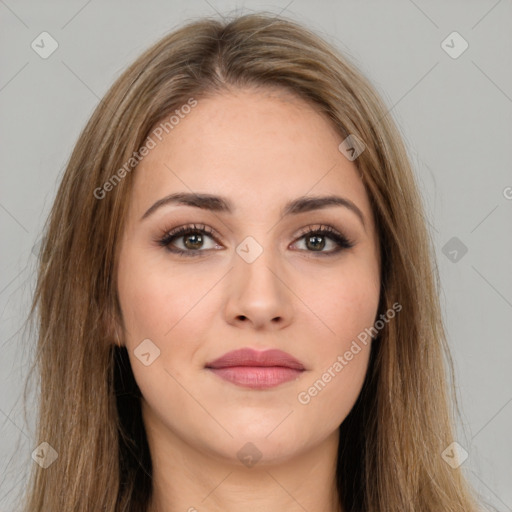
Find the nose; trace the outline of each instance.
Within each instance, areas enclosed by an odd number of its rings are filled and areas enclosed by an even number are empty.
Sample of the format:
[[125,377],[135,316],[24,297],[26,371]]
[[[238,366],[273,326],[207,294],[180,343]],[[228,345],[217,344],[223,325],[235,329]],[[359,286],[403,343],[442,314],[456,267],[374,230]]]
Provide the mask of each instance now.
[[229,279],[225,309],[225,319],[229,324],[239,327],[257,330],[279,330],[290,324],[293,319],[293,293],[282,268],[271,255],[271,250],[265,250],[255,261],[248,263],[235,254],[235,260],[234,267],[229,274]]

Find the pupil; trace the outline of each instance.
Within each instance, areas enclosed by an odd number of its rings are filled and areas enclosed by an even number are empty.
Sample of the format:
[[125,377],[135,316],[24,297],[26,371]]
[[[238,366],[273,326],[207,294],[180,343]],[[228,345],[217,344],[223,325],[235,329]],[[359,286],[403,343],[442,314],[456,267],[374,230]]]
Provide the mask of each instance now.
[[[195,249],[199,248],[202,244],[202,236],[199,234],[191,234],[186,237],[185,238],[185,246],[190,249]],[[195,239],[195,243],[194,241],[190,244],[187,242],[192,239],[192,240]]]
[[[317,235],[313,235],[307,238],[307,244],[308,248],[318,249],[323,249],[325,246],[325,241],[323,237]],[[308,243],[312,240],[314,240],[313,244]]]

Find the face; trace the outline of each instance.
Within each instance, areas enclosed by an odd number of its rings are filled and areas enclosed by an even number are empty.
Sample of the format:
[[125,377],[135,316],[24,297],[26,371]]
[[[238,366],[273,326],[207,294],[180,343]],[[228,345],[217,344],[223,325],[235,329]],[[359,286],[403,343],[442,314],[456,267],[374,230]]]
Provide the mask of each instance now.
[[[129,353],[133,373],[143,395],[142,406],[146,428],[171,444],[181,443],[222,460],[237,462],[248,441],[258,450],[263,461],[287,460],[333,437],[359,396],[367,368],[372,339],[360,335],[375,323],[380,289],[380,262],[379,245],[370,203],[357,169],[338,148],[342,140],[326,118],[307,103],[284,91],[239,90],[202,99],[159,140],[134,171],[134,187],[121,245],[118,270],[118,291],[124,325],[123,342]],[[244,359],[228,362],[223,370],[208,365],[227,353],[246,348],[256,351],[257,362]],[[267,348],[283,351],[303,365],[293,370],[282,355],[267,360],[267,368],[256,367]],[[195,203],[189,201],[160,201],[172,194],[196,194]],[[328,195],[342,200],[310,202]]]

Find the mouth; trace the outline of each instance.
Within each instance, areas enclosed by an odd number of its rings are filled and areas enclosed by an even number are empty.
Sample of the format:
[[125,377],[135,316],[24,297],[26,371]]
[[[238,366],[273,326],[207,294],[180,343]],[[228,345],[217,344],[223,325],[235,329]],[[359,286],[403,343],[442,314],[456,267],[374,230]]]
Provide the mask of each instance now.
[[305,366],[291,355],[279,350],[258,351],[248,348],[229,352],[221,357],[206,364],[205,368],[224,380],[239,386],[254,389],[265,389],[274,387],[289,381],[298,379],[305,370]]

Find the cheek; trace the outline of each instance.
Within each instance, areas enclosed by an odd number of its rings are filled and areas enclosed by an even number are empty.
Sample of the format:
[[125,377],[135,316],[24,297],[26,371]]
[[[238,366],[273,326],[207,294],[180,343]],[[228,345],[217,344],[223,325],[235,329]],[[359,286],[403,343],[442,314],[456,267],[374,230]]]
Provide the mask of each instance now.
[[322,283],[322,287],[314,288],[317,292],[308,294],[308,307],[321,319],[320,328],[326,335],[320,337],[320,342],[316,343],[313,355],[315,363],[310,378],[306,380],[297,397],[299,407],[303,408],[303,414],[331,428],[337,428],[351,410],[360,392],[366,375],[371,347],[370,327],[374,325],[377,313],[380,291],[380,284],[376,271],[368,271],[368,267],[354,267],[337,273],[335,279],[332,275],[328,281],[317,276],[316,283]]
[[199,275],[191,275],[180,270],[160,256],[154,261],[147,257],[143,258],[134,252],[126,255],[119,265],[119,275],[118,288],[120,305],[127,332],[127,344],[135,344],[139,339],[152,338],[167,343],[172,337],[182,321],[187,319],[195,314],[196,306],[209,288],[215,276]]
[[[191,361],[204,339],[204,332],[209,324],[209,315],[216,309],[211,306],[211,295],[205,297],[205,291],[209,290],[219,278],[215,275],[196,272],[196,275],[179,271],[160,257],[156,262],[147,257],[143,258],[135,252],[125,253],[119,265],[118,291],[120,305],[125,327],[124,342],[128,351],[134,376],[144,396],[149,400],[160,400],[163,391],[180,394],[180,387],[174,377],[180,382],[186,382],[189,377]],[[146,366],[138,356],[150,352],[145,362],[152,361]]]
[[336,273],[332,272],[325,275],[317,275],[306,283],[302,293],[307,299],[307,304],[313,314],[323,324],[321,328],[326,335],[326,339],[331,341],[320,345],[328,354],[335,350],[346,350],[352,339],[374,323],[377,313],[380,291],[380,284],[377,273],[372,267],[360,265],[348,265]]
[[369,330],[374,324],[378,306],[379,289],[355,279],[333,284],[324,298],[323,307],[318,309],[324,316],[323,320],[333,332],[316,344],[314,356],[315,361],[314,370],[301,388],[297,396],[297,401],[305,416],[328,429],[337,428],[350,412],[360,393],[367,371],[372,341]]
[[[347,349],[333,355],[329,358],[322,370],[311,377],[297,395],[297,402],[301,415],[307,419],[305,423],[319,426],[324,431],[332,431],[340,426],[351,411],[361,391],[367,371],[371,344],[356,343],[348,345]],[[345,356],[350,353],[350,360]]]
[[[178,294],[179,287],[175,277],[170,284],[154,275],[146,275],[141,279],[136,275],[132,276],[129,288],[125,290],[124,299],[121,303],[126,328],[125,341],[135,379],[144,396],[149,400],[155,399],[158,405],[163,390],[181,397],[178,382],[187,383],[189,376],[191,362],[203,339],[204,320],[197,317],[204,311],[201,307],[199,290],[195,299],[195,293]],[[145,367],[143,357],[151,364]],[[149,353],[149,357],[142,355]]]
[[120,295],[120,302],[127,331],[127,335],[132,343],[141,337],[146,338],[152,338],[162,340],[183,315],[182,310],[182,304],[171,291],[164,284],[161,279],[155,280],[148,278],[139,280],[135,275],[124,295]]
[[124,267],[120,266],[120,278],[118,283],[119,299],[125,327],[124,340],[129,356],[134,377],[144,398],[150,405],[150,409],[161,417],[169,416],[166,420],[170,423],[176,411],[190,410],[190,404],[179,383],[185,384],[187,389],[191,387],[184,377],[189,369],[185,366],[192,359],[200,339],[200,324],[194,314],[201,309],[194,306],[201,298],[201,290],[193,287],[188,288],[184,278],[177,272],[166,272],[165,268],[156,268],[137,264],[135,257],[132,261],[127,257],[124,262]]

